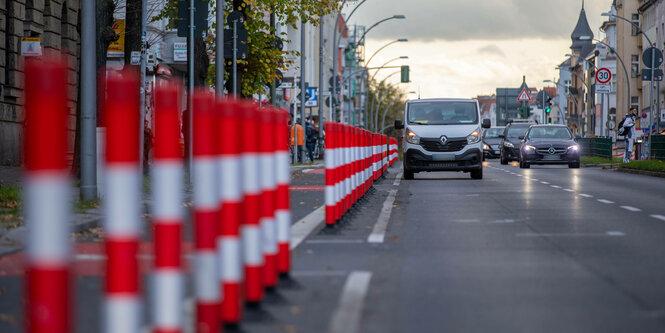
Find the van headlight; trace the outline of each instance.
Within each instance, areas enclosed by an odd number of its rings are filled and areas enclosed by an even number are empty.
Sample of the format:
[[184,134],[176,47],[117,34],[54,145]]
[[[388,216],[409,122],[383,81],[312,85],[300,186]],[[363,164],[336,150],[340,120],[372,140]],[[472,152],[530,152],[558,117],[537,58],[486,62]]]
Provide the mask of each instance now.
[[477,129],[467,136],[467,143],[470,144],[474,144],[479,142],[481,138],[480,135],[480,131],[481,130]]
[[406,142],[410,143],[411,144],[418,145],[419,143],[419,136],[412,131],[408,129],[407,129],[405,137]]

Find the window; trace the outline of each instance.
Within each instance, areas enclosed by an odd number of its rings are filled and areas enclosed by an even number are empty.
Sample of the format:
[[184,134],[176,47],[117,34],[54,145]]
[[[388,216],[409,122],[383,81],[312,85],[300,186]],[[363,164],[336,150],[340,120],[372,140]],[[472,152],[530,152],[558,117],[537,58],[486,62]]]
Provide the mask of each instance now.
[[640,77],[639,66],[639,56],[637,55],[631,55],[631,77],[636,78],[636,77]]
[[631,99],[631,106],[639,106],[639,97],[637,96],[632,96]]
[[455,125],[474,124],[478,122],[478,111],[475,103],[467,102],[417,102],[409,105],[408,110],[408,123],[422,125]]
[[633,23],[632,28],[632,36],[634,36],[638,35],[640,31],[639,26],[639,14],[635,13],[633,15],[632,13],[632,18],[631,22]]

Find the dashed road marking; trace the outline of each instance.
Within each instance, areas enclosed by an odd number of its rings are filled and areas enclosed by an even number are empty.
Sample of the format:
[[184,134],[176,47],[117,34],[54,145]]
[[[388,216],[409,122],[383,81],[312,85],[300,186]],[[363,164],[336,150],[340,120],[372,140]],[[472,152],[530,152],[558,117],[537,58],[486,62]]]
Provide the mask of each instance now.
[[[370,243],[383,243],[392,211],[393,205],[396,199],[397,189],[392,189],[384,202],[382,209],[375,225],[372,231],[367,240]],[[401,181],[402,173],[398,173],[395,181],[393,185],[398,187]]]
[[586,194],[582,193],[583,194],[579,194],[579,196],[587,198],[593,198],[593,195]]
[[353,271],[347,278],[340,299],[339,304],[333,315],[330,325],[329,333],[357,333],[359,330],[364,303],[370,284],[372,273],[367,271]]
[[293,250],[305,240],[314,230],[317,227],[324,221],[325,217],[325,205],[315,210],[311,213],[300,220],[291,226],[291,233],[292,235],[290,245],[290,249]]
[[564,191],[569,192],[574,192],[574,190],[570,189],[563,189]]
[[548,182],[542,181],[539,183],[546,185],[550,185],[550,183]]
[[640,209],[635,207],[629,206],[621,206],[621,208],[622,208],[629,211],[634,212],[638,212],[642,210]]
[[665,221],[665,216],[661,215],[657,215],[653,214],[655,215],[649,215],[653,218],[663,221]]
[[365,242],[364,240],[341,239],[340,239],[316,239],[312,240],[308,240],[304,243],[311,244],[361,244]]
[[598,203],[599,202],[606,204],[614,204],[614,202],[609,200],[603,199],[598,199]]
[[618,231],[608,231],[604,233],[519,233],[515,235],[518,237],[609,237],[618,237],[625,236],[625,233]]
[[551,187],[556,189],[560,189],[563,187],[556,185],[551,185]]

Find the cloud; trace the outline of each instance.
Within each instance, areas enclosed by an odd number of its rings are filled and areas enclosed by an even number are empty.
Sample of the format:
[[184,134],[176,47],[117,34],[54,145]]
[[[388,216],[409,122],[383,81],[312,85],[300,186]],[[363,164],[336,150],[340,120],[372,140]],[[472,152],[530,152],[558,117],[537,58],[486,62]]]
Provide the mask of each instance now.
[[488,45],[478,49],[477,51],[479,54],[483,54],[499,56],[500,57],[505,58],[505,54],[497,45],[491,44],[489,45]]
[[[369,26],[381,19],[397,14],[406,14],[406,20],[394,20],[382,24],[370,32],[367,38],[382,39],[404,37],[414,40],[439,40],[454,41],[474,39],[484,40],[497,39],[548,38],[569,38],[578,19],[581,6],[581,0],[408,0],[369,0],[352,16],[351,23]],[[597,28],[603,20],[599,12],[610,10],[610,0],[587,0],[585,7],[592,29],[598,35]],[[349,13],[352,8],[347,8],[344,13]]]

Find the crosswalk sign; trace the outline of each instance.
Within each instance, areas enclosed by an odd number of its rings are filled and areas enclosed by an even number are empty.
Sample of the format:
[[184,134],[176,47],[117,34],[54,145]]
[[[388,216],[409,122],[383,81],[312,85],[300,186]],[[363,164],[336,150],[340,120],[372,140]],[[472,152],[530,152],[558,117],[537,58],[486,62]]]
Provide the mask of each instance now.
[[531,100],[531,99],[530,95],[526,89],[527,88],[523,88],[518,96],[517,101],[522,102],[530,102]]

